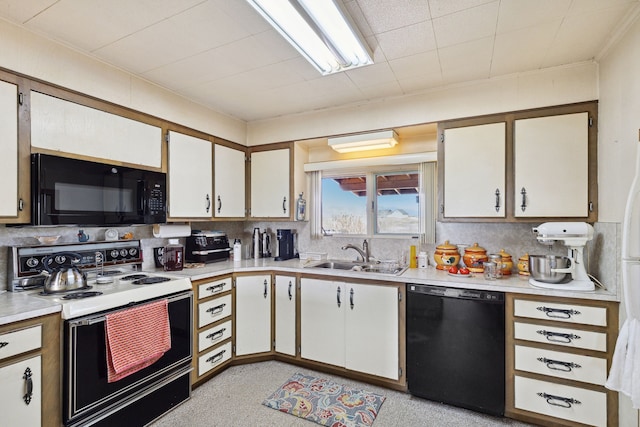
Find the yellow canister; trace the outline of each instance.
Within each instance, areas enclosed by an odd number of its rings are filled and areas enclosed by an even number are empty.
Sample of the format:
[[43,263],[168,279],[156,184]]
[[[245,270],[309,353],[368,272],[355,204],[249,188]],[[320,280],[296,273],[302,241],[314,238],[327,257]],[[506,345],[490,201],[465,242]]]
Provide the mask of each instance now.
[[528,253],[526,253],[518,259],[517,267],[519,276],[520,275],[527,276],[529,276],[529,257]]

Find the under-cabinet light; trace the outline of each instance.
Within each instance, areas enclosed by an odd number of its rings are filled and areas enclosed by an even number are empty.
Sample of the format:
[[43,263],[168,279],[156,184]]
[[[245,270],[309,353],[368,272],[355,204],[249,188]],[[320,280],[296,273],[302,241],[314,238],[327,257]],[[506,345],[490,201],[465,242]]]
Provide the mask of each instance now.
[[263,17],[319,71],[324,75],[339,72],[373,63],[368,46],[363,42],[360,34],[343,9],[339,0],[247,0]]
[[372,133],[352,135],[342,137],[330,138],[328,140],[329,146],[334,150],[340,153],[347,153],[357,151],[361,151],[391,148],[398,144],[396,131],[391,130]]

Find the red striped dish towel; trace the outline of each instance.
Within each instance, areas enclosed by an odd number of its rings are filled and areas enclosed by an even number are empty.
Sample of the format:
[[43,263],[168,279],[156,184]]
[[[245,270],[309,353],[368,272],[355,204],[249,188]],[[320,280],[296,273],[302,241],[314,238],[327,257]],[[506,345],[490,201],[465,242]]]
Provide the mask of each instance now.
[[156,362],[167,351],[171,348],[171,341],[168,311],[168,300],[162,300],[124,310],[106,315],[105,323],[108,382],[114,382],[126,377]]

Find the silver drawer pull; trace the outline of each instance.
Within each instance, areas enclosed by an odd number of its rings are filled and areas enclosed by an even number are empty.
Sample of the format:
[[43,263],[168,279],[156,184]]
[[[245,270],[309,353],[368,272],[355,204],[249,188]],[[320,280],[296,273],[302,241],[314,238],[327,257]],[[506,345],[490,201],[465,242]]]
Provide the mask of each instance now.
[[212,292],[210,293],[214,293],[222,291],[224,288],[224,284],[217,284],[219,285],[210,286],[206,288],[206,290]]
[[573,334],[553,332],[544,330],[538,330],[537,333],[545,336],[548,341],[562,343],[571,343],[575,339],[580,339],[581,337],[577,335]]
[[223,356],[226,351],[227,350],[222,350],[222,351],[206,359],[206,363],[215,363],[219,361],[223,358]]
[[575,399],[571,398],[567,398],[553,395],[545,393],[537,393],[537,395],[545,399],[548,404],[565,408],[571,408],[575,404],[581,404],[581,402]]
[[27,367],[24,373],[22,378],[25,380],[25,393],[23,397],[23,399],[26,405],[29,405],[32,399],[33,394],[33,390],[32,371]]
[[213,341],[214,341],[218,339],[223,336],[225,331],[226,331],[226,328],[223,328],[213,333],[206,336],[206,339],[210,339]]
[[581,365],[571,362],[565,362],[541,357],[536,359],[545,364],[550,369],[562,371],[567,372],[571,372],[573,368],[581,368]]
[[207,309],[206,312],[211,314],[212,315],[216,315],[222,312],[223,311],[226,304],[220,304],[220,305]]
[[0,342],[0,349],[5,347],[5,346],[9,345],[9,342]]
[[553,308],[542,306],[538,307],[537,306],[537,310],[544,312],[547,316],[551,318],[570,319],[573,315],[577,315],[582,314],[578,311],[573,309],[563,309]]

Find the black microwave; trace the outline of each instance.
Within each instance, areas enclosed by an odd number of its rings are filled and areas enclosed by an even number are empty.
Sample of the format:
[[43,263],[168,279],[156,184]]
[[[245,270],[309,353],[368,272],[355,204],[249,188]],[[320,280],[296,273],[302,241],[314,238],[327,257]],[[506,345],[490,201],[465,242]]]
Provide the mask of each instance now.
[[157,172],[42,154],[31,154],[32,225],[119,225],[166,223],[166,174]]

